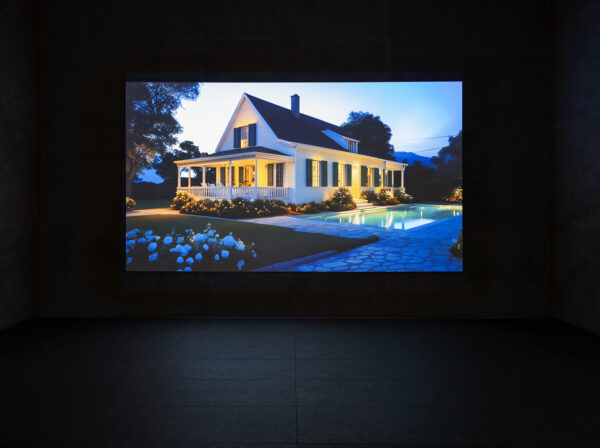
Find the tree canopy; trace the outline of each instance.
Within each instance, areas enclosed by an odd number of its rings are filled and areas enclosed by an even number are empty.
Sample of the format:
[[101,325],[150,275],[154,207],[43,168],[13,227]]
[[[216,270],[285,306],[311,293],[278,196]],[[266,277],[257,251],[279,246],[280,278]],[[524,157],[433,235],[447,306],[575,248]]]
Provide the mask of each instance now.
[[209,154],[205,152],[201,152],[197,146],[191,141],[187,140],[179,143],[179,148],[166,151],[158,157],[156,157],[152,165],[155,169],[158,175],[162,177],[166,183],[172,183],[177,181],[177,167],[174,163],[174,161],[194,158],[203,157]]
[[423,165],[419,160],[406,168],[406,181],[411,194],[418,200],[423,200],[438,201],[451,192],[455,187],[462,186],[462,129],[455,137],[449,137],[448,145],[440,149],[436,156],[431,157],[434,168]]
[[162,155],[173,145],[177,143],[176,135],[183,130],[174,115],[183,100],[195,100],[200,94],[200,83],[194,82],[136,82],[127,84],[126,93],[126,194],[131,195],[133,178],[145,168],[149,168],[157,155]]
[[381,121],[380,117],[367,112],[353,112],[349,114],[347,121],[340,126],[345,130],[349,136],[360,141],[359,146],[359,152],[361,148],[377,156],[385,158],[389,158],[393,155],[394,147],[389,143],[392,136],[391,128]]

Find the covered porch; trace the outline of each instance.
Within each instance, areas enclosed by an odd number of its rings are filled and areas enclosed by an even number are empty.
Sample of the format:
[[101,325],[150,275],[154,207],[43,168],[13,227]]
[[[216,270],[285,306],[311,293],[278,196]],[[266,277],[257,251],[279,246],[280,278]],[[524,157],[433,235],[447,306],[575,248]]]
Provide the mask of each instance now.
[[[275,199],[288,200],[292,198],[293,190],[294,158],[274,150],[239,151],[231,150],[201,158],[184,160],[175,162],[178,168],[178,191],[185,191],[198,199],[227,199],[242,198],[250,200],[261,199]],[[192,168],[195,168],[200,179],[196,179],[196,185],[192,185]],[[213,168],[215,172],[210,183],[207,179],[207,168]],[[187,168],[187,176],[182,176],[182,168]]]

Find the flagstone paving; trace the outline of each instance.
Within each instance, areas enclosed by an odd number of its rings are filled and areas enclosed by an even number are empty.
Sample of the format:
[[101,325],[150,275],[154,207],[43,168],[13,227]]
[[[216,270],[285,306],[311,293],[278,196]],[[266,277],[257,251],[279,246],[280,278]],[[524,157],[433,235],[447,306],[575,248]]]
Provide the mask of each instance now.
[[281,270],[292,271],[312,271],[323,272],[350,271],[354,272],[381,271],[462,271],[463,259],[450,254],[449,250],[456,240],[462,227],[462,216],[448,218],[406,231],[367,226],[326,222],[291,216],[279,216],[277,217],[250,219],[244,221],[288,227],[298,231],[313,232],[355,238],[378,235],[379,241],[304,264]]

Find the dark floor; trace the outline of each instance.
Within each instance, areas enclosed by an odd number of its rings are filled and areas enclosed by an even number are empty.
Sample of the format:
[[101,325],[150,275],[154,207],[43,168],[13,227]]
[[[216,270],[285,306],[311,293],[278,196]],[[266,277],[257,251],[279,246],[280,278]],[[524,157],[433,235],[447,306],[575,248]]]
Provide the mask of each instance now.
[[187,319],[179,320],[72,320],[34,321],[0,333],[0,447],[180,447],[359,447],[384,446],[436,447],[461,446],[600,446],[600,338],[554,321],[428,321]]

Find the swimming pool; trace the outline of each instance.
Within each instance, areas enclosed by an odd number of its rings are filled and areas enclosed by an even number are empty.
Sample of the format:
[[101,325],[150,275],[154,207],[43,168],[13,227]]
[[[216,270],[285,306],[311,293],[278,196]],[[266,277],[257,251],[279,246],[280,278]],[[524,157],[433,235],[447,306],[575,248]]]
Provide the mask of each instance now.
[[331,214],[330,213],[311,216],[306,216],[305,219],[321,220],[327,222],[344,223],[368,226],[372,226],[396,229],[401,230],[407,230],[431,223],[435,221],[455,216],[462,215],[462,206],[458,205],[440,205],[418,204],[411,204],[384,208],[379,208],[368,210],[356,210]]

